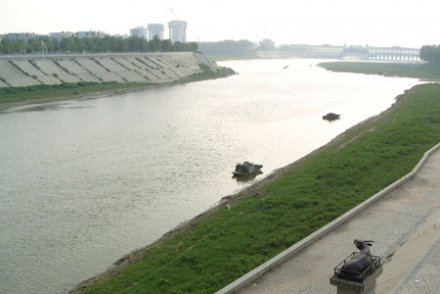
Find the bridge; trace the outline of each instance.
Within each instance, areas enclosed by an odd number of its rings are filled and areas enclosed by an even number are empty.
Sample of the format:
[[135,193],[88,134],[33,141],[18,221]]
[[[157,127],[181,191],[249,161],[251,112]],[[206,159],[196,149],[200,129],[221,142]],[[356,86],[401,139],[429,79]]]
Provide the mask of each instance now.
[[284,45],[277,51],[259,51],[258,54],[264,57],[266,56],[271,57],[277,56],[288,57],[318,58],[341,59],[354,59],[378,61],[397,62],[421,62],[419,48],[408,48],[395,46],[393,47],[375,47],[355,45],[350,46],[314,45]]
[[421,62],[420,55],[420,49],[409,48],[395,47],[370,47],[366,49],[368,53],[367,58],[369,60],[387,61],[404,62]]

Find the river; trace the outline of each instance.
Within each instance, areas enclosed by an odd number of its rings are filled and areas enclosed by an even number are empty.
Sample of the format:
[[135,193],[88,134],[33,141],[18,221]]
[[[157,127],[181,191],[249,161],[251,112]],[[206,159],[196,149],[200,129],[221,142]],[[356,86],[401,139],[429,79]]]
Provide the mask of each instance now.
[[[263,174],[252,181],[257,181],[276,169],[294,161],[326,143],[349,127],[388,108],[394,101],[395,97],[419,81],[411,79],[329,72],[317,66],[317,60],[288,59],[279,60],[229,61],[221,64],[234,68],[239,74],[228,78],[203,81],[96,99],[80,99],[45,104],[41,107],[23,106],[0,115],[0,293],[58,293],[66,291],[82,280],[105,270],[120,257],[155,240],[167,231],[216,204],[222,197],[234,193],[253,182],[238,182],[231,177],[235,164],[247,160],[263,164]],[[330,123],[320,118],[328,112],[341,113],[341,119]]]

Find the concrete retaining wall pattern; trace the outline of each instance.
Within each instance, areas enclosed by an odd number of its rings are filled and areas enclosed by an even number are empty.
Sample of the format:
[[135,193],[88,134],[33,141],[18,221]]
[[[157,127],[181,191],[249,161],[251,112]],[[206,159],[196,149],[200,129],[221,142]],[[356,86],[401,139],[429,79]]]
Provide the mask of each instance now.
[[101,81],[106,82],[123,82],[123,80],[114,73],[107,70],[101,66],[99,64],[96,60],[95,58],[89,59],[91,58],[78,58],[74,60],[76,61],[81,67],[85,69],[91,74],[96,77]]
[[183,79],[201,71],[200,64],[204,64],[215,70],[215,65],[211,64],[201,53],[185,52],[176,53],[149,53],[115,54],[47,55],[0,56],[0,87],[18,87],[38,85],[42,84],[51,85],[65,83],[90,82],[113,82],[124,83],[128,82],[153,83],[161,83],[177,81]]
[[133,57],[127,57],[125,58],[115,58],[114,60],[123,66],[127,69],[127,73],[124,73],[125,75],[128,73],[135,74],[142,77],[146,82],[150,81],[154,82],[160,80],[160,79],[149,71],[147,66],[141,63],[137,58]]
[[60,60],[56,61],[56,64],[78,78],[82,81],[89,82],[99,82],[99,79],[94,76],[88,72],[85,68],[81,67],[81,65],[76,63],[74,59],[68,59],[64,60]]
[[8,60],[0,60],[0,78],[12,87],[20,87],[36,85],[42,84],[39,81],[27,75],[15,66]]
[[40,70],[37,66],[34,61],[20,60],[14,60],[16,61],[11,61],[24,72],[29,75],[36,79],[43,84],[50,85],[61,84],[62,82],[57,78],[52,75],[48,75]]
[[77,77],[68,73],[59,66],[54,63],[54,61],[47,59],[43,59],[41,60],[36,60],[35,63],[36,66],[47,75],[51,75],[56,77],[63,83],[76,83],[82,81]]

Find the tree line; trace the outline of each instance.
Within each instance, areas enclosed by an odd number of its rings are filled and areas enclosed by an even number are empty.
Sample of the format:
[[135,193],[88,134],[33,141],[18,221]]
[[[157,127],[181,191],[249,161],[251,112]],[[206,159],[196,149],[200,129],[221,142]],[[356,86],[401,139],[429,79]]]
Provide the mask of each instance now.
[[91,53],[114,52],[162,52],[185,51],[194,51],[198,49],[197,43],[193,42],[188,43],[176,42],[173,43],[169,40],[160,40],[156,35],[154,39],[148,41],[138,37],[131,37],[127,38],[116,36],[111,36],[88,38],[69,37],[58,39],[47,36],[40,36],[26,40],[11,40],[7,38],[3,38],[0,42],[0,54],[26,54],[46,53],[50,54],[67,53]]
[[420,51],[420,58],[425,61],[432,63],[440,63],[440,45],[425,45],[424,47],[423,45]]

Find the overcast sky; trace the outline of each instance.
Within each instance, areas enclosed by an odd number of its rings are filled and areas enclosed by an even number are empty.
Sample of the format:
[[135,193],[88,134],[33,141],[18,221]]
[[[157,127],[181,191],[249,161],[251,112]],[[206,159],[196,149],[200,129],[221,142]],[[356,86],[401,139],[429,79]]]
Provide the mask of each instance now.
[[215,1],[205,0],[127,0],[123,1],[103,0],[0,0],[0,34],[11,32],[32,32],[44,34],[61,31],[99,30],[112,34],[129,34],[130,28],[158,22],[166,24],[170,19],[179,19],[188,21],[187,36],[188,41],[215,41],[229,39],[237,40],[246,39],[256,42],[269,37],[277,44],[315,44],[389,46],[418,47],[429,44],[440,44],[440,0],[402,0],[398,1],[384,0],[359,1],[355,0],[282,0],[261,1],[219,0]]

